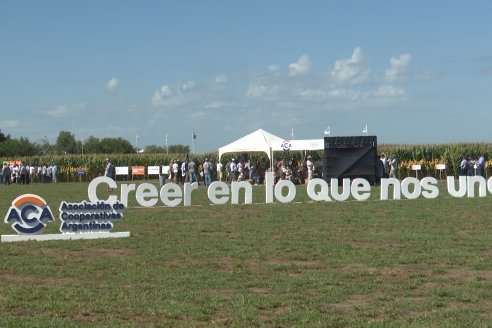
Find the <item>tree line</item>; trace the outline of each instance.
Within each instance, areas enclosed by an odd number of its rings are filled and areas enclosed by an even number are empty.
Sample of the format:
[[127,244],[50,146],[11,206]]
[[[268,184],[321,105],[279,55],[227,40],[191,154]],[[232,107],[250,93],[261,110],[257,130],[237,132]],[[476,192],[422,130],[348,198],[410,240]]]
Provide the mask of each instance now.
[[[31,142],[27,137],[14,138],[0,130],[0,157],[20,157],[50,155],[83,154],[128,154],[137,152],[137,149],[127,140],[120,137],[114,138],[98,138],[94,136],[90,136],[85,141],[76,140],[74,134],[68,131],[60,131],[55,143],[51,145],[46,138],[37,142]],[[155,145],[151,145],[142,150],[147,153],[189,153],[189,146],[185,145],[171,145],[167,148]]]

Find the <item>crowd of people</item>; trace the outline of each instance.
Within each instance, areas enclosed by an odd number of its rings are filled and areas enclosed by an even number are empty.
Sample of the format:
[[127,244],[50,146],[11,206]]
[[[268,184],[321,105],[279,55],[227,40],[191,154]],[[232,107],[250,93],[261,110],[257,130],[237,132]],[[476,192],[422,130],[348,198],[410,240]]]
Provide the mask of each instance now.
[[[206,186],[210,185],[214,181],[233,182],[248,181],[255,185],[259,185],[264,183],[265,172],[270,170],[270,163],[268,159],[260,159],[252,156],[251,160],[247,158],[239,159],[232,158],[223,163],[206,158],[203,162],[193,159],[173,160],[169,165],[168,178],[174,183],[182,184],[186,182],[193,183],[193,182],[202,183]],[[293,158],[288,159],[286,158],[277,160],[274,164],[274,169],[275,183],[279,180],[289,180],[296,184],[302,184],[316,177],[321,177],[321,163],[316,163],[310,155],[301,160],[297,160]]]
[[377,181],[378,181],[383,178],[397,178],[398,180],[398,161],[397,157],[392,155],[388,157],[383,153],[380,156],[378,163],[377,161],[376,172],[376,177]]
[[[464,155],[459,165],[459,176],[480,176],[485,177],[485,164],[486,166],[485,156],[481,155],[478,159],[474,159],[469,155]],[[378,163],[377,168],[376,179],[387,178],[398,178],[398,159],[394,156],[386,157],[384,153],[380,155],[380,160]]]
[[460,163],[460,176],[476,176],[474,175],[485,177],[485,158],[483,155],[478,158],[480,159],[476,160],[472,159],[470,155],[464,155],[461,162]]
[[58,169],[56,165],[52,164],[40,165],[33,165],[25,163],[14,163],[4,162],[2,168],[1,177],[2,183],[6,185],[15,184],[44,183],[57,182],[57,173]]
[[[235,181],[249,181],[257,186],[264,183],[265,172],[270,170],[270,164],[269,159],[250,158],[238,159],[232,158],[223,163],[206,158],[203,162],[193,159],[173,160],[169,165],[168,177],[172,182],[180,184],[197,182],[208,186],[214,181],[230,182]],[[57,166],[53,164],[39,165],[32,165],[25,163],[18,163],[4,162],[1,174],[1,182],[6,185],[15,184],[44,183],[57,182]],[[285,158],[275,160],[273,168],[275,183],[279,180],[289,180],[296,184],[303,184],[314,178],[321,178],[322,161],[315,161],[310,155],[301,159]],[[398,179],[398,159],[394,156],[387,157],[381,153],[376,169],[376,179],[392,177]],[[474,160],[466,154],[460,164],[460,176],[484,176],[485,160],[484,156],[480,156],[478,160]],[[105,175],[112,177],[113,167],[108,158],[105,162]]]
[[[170,164],[169,177],[171,181],[176,183],[193,182],[203,183],[207,186],[214,181],[223,181],[227,182],[238,181],[249,181],[254,184],[259,185],[264,183],[265,172],[270,170],[270,163],[268,159],[259,159],[253,157],[250,159],[237,159],[233,158],[223,163],[213,160],[206,159],[202,162],[187,159],[180,161],[176,159]],[[296,184],[301,184],[309,182],[312,178],[322,178],[322,160],[314,160],[310,155],[300,159],[288,158],[277,159],[274,164],[273,170],[275,179],[275,183],[279,180],[289,180]],[[399,179],[399,163],[398,158],[394,155],[387,156],[382,153],[376,163],[376,182],[383,178],[394,178]],[[485,172],[485,160],[484,156],[480,156],[478,160],[471,159],[470,156],[464,156],[460,166],[460,175],[470,176],[477,175],[484,176]]]

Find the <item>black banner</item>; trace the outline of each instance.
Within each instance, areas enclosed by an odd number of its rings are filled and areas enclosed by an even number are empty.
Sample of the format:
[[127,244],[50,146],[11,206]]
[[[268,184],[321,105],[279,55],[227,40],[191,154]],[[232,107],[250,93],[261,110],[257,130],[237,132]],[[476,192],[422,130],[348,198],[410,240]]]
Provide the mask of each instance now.
[[351,137],[324,137],[325,148],[352,148],[373,147],[377,147],[377,136],[353,136]]

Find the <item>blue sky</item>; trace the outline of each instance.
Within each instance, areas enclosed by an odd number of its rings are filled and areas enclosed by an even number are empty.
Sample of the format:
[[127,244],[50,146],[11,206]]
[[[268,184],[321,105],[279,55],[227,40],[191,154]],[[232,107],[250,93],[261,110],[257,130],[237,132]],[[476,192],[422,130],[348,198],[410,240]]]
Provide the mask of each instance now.
[[332,136],[359,135],[367,123],[369,134],[378,136],[378,143],[405,143],[492,142],[488,119],[492,103],[492,45],[490,41],[492,2],[410,1],[53,1],[0,1],[0,129],[14,137],[24,136],[35,142],[46,138],[53,144],[60,131],[71,131],[79,141],[90,137],[123,137],[139,147],[153,144],[164,146],[166,133],[170,144],[191,145],[192,131],[196,133],[195,152],[212,151],[260,128],[284,138],[304,139],[322,138],[324,130],[329,126]]

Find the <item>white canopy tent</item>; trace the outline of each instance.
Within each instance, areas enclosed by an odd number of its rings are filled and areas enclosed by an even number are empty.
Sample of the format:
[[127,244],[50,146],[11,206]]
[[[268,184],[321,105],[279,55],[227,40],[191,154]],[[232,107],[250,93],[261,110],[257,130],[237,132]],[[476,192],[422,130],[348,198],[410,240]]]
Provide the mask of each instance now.
[[232,152],[236,153],[245,152],[265,152],[270,160],[271,167],[273,167],[273,151],[295,151],[318,150],[324,150],[324,139],[291,140],[283,139],[261,129],[259,129],[223,147],[219,148],[219,161],[223,154]]
[[273,160],[272,151],[272,145],[277,144],[281,144],[285,140],[261,129],[258,129],[252,133],[245,136],[223,147],[219,148],[219,160],[224,153],[237,152],[265,152],[271,161]]

